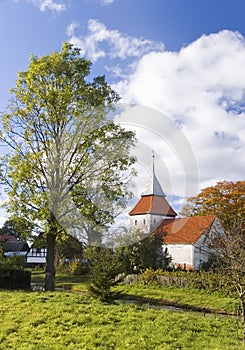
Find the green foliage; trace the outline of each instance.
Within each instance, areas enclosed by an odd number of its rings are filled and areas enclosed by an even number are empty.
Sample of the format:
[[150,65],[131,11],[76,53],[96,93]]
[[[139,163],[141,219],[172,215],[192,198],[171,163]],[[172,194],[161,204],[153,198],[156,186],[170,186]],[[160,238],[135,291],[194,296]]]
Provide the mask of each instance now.
[[3,269],[8,269],[23,270],[26,266],[26,264],[25,257],[20,255],[15,255],[4,258],[0,258],[0,268]]
[[[90,73],[90,61],[81,58],[79,50],[74,48],[69,43],[64,43],[60,54],[56,51],[49,55],[41,57],[32,56],[27,71],[18,73],[16,87],[12,90],[13,98],[2,118],[5,131],[2,141],[13,149],[13,153],[2,158],[3,180],[7,186],[10,199],[7,205],[9,210],[26,216],[32,222],[36,219],[46,222],[49,217],[49,209],[54,210],[59,222],[68,209],[68,203],[64,200],[70,196],[85,218],[89,218],[91,222],[104,224],[114,219],[113,206],[109,203],[123,204],[126,188],[122,180],[121,172],[127,170],[134,160],[129,155],[129,150],[134,142],[134,134],[125,130],[108,119],[106,113],[110,111],[119,98],[106,82],[104,76],[95,77],[90,83],[88,77]],[[67,214],[65,221],[75,219]],[[107,200],[105,204],[99,208],[98,203]]]
[[[152,234],[147,236],[133,244],[121,247],[116,249],[118,253],[121,257],[123,261],[124,265],[124,273],[136,273],[146,269],[151,269],[155,270],[160,269],[166,269],[170,262],[167,252],[165,254],[162,249],[163,245],[163,235],[158,235]],[[140,235],[140,233],[137,234]]]
[[4,244],[5,243],[0,241],[0,269],[4,270],[9,269],[22,270],[25,268],[26,264],[25,257],[20,255],[14,255],[6,257],[4,255],[4,247],[3,249]]
[[140,276],[139,280],[141,283],[149,285],[154,284],[159,284],[159,276],[165,275],[164,274],[163,270],[159,269],[158,270],[154,270],[150,268],[148,268],[140,274]]
[[19,233],[16,229],[12,224],[13,223],[9,221],[11,220],[6,220],[2,227],[1,229],[0,227],[0,235],[8,235],[13,236],[17,238],[20,238]]
[[77,259],[81,259],[83,255],[84,248],[84,244],[81,242],[76,238],[70,235],[65,234],[61,235],[63,236],[57,237],[56,251],[57,261],[60,263],[64,263],[66,260],[73,261]]
[[26,220],[24,217],[20,217],[13,215],[11,217],[7,219],[0,230],[0,235],[4,235],[4,234],[13,236],[20,239],[24,239],[31,236],[34,225]]
[[117,284],[116,277],[117,275],[122,272],[122,268],[123,266],[120,260],[118,255],[110,249],[104,248],[90,248],[87,254],[89,262],[90,268],[90,275],[89,279],[88,288],[92,295],[99,298],[102,302],[109,302],[119,297],[120,292],[111,289]]
[[71,262],[69,265],[69,270],[71,274],[71,275],[76,276],[80,276],[88,274],[90,271],[88,264],[82,261],[74,261],[76,262]]
[[162,248],[163,246],[163,238],[164,234],[153,234],[149,235],[140,242],[139,257],[140,255],[139,263],[138,267],[141,269],[145,269],[150,268],[154,270],[159,269],[166,269],[168,266],[169,262],[170,262],[168,257],[164,253]]
[[2,127],[5,131],[0,135],[1,140],[8,148],[8,152],[0,161],[1,170],[0,179],[6,186],[9,197],[7,209],[19,217],[25,217],[27,221],[40,226],[40,230],[47,236],[47,289],[52,289],[54,285],[54,249],[56,237],[62,235],[64,231],[80,231],[88,240],[92,228],[97,227],[97,231],[112,222],[119,208],[125,205],[125,199],[129,193],[124,173],[135,160],[130,155],[130,149],[134,144],[134,134],[113,123],[107,115],[113,108],[119,97],[106,82],[104,76],[98,76],[90,81],[90,61],[81,57],[80,50],[65,42],[60,52],[55,51],[51,54],[40,57],[31,56],[27,71],[19,72],[15,87],[12,91],[12,98],[6,111],[2,116]]
[[[234,293],[227,293],[225,290],[221,291],[216,289],[214,290],[209,289],[207,283],[205,289],[201,288],[201,284],[197,284],[197,288],[193,288],[186,282],[185,275],[192,273],[186,272],[177,272],[177,276],[175,276],[175,280],[172,279],[173,284],[171,281],[172,273],[160,271],[160,273],[157,278],[159,283],[146,284],[139,281],[139,283],[133,283],[129,285],[125,285],[121,283],[115,288],[120,291],[125,295],[133,295],[145,297],[149,297],[155,299],[163,299],[195,306],[208,308],[220,311],[224,310],[228,312],[235,313],[237,312],[238,302]],[[79,276],[75,277],[70,275],[57,274],[57,284],[61,287],[72,290],[74,292],[82,292],[86,293],[87,289],[87,282],[88,276]],[[32,271],[32,281],[36,283],[42,283],[44,279],[44,275],[41,274],[41,271]],[[161,284],[160,282],[161,276],[163,276],[170,277],[169,282],[171,283]],[[219,278],[221,280],[226,278],[226,276],[216,274],[216,282]],[[205,277],[207,280],[208,276]]]
[[195,288],[208,290],[213,292],[216,291],[221,291],[227,294],[234,295],[235,289],[232,280],[229,275],[225,274],[216,273],[209,271],[210,272],[201,271],[197,272],[193,271],[164,271],[160,270],[154,271],[149,269],[140,274],[140,280],[145,284],[154,282],[166,286],[172,286],[184,288]]

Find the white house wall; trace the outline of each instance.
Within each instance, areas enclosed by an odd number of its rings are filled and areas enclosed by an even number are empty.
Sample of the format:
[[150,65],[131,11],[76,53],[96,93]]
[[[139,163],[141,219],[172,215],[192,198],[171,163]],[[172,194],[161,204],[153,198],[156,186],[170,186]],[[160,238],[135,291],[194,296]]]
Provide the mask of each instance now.
[[46,262],[46,257],[28,257],[27,255],[27,263],[30,264],[45,264]]

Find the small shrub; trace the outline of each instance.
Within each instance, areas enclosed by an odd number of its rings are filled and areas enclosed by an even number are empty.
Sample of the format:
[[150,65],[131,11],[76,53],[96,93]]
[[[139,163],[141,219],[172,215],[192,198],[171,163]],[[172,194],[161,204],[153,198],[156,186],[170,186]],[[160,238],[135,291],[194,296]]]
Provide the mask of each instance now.
[[234,286],[228,275],[220,274],[209,271],[210,272],[200,271],[178,271],[180,270],[172,271],[166,271],[160,270],[147,269],[139,275],[139,281],[144,284],[159,284],[169,286],[185,288],[192,288],[203,289],[208,290],[213,292],[220,291],[230,295],[233,295],[235,291]]
[[163,270],[160,269],[154,270],[150,268],[148,268],[140,274],[140,276],[139,280],[144,284],[159,284],[159,276],[162,276],[163,274]]
[[80,276],[85,275],[89,273],[89,265],[87,263],[81,262],[73,262],[70,264],[69,271],[73,276]]
[[71,273],[70,270],[70,265],[65,263],[58,263],[56,267],[56,273],[65,274],[69,275]]
[[4,257],[0,260],[0,268],[3,269],[7,269],[22,270],[24,269],[26,264],[25,257],[21,255],[12,255],[14,256]]

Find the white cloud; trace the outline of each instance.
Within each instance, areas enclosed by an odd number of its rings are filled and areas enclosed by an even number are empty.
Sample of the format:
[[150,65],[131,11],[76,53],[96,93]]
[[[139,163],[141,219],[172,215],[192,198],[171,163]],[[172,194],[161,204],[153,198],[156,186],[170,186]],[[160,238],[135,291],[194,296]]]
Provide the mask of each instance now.
[[58,12],[62,12],[66,10],[66,5],[64,3],[60,3],[56,2],[53,0],[42,0],[37,2],[41,11],[51,10],[52,11]]
[[71,24],[67,27],[66,32],[68,36],[73,36],[74,32],[77,27],[79,27],[79,24],[76,22],[71,22],[73,23],[69,23]]
[[163,51],[164,47],[162,43],[157,43],[150,40],[123,35],[117,30],[110,30],[102,23],[91,18],[88,22],[88,34],[84,36],[75,36],[75,29],[78,27],[73,24],[68,26],[67,31],[69,41],[77,47],[81,48],[81,54],[95,62],[100,58],[107,56],[112,59],[119,58],[124,60],[130,57],[138,58],[145,54],[155,50],[159,51]]
[[[58,13],[64,12],[66,10],[66,6],[64,2],[60,1],[58,2],[55,0],[25,0],[28,2],[32,3],[38,7],[40,11],[44,12],[46,11],[50,11]],[[17,2],[20,0],[15,0],[13,1]]]
[[98,3],[103,6],[106,6],[111,4],[116,0],[98,0]]
[[[188,139],[195,154],[199,171],[199,188],[214,184],[221,180],[244,180],[245,128],[245,72],[244,68],[245,56],[245,38],[237,32],[225,30],[218,33],[203,36],[178,52],[151,52],[144,55],[137,63],[132,73],[113,86],[118,91],[124,102],[134,103],[151,107],[163,113],[172,119]],[[155,151],[159,151],[168,169],[173,186],[172,193],[183,196],[179,175],[176,165],[169,152],[164,151],[167,147],[153,135],[142,138],[143,142],[153,146]]]

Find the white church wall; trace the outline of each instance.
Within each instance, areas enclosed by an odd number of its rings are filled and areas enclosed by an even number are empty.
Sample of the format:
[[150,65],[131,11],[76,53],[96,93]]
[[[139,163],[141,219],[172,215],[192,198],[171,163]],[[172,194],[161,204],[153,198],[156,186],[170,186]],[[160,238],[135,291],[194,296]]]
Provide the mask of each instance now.
[[210,248],[209,250],[209,245],[210,239],[209,241],[208,233],[206,232],[198,239],[194,246],[194,269],[198,270],[203,262],[207,262],[209,258],[209,254]]
[[155,228],[161,223],[163,219],[167,219],[167,217],[162,216],[164,215],[145,214],[140,214],[142,215],[135,215],[131,216],[130,221],[130,225],[131,229],[137,229],[141,230],[146,233],[148,233],[152,232],[154,228]]
[[200,238],[199,238],[195,244],[194,249],[194,268],[198,270],[201,264],[201,263],[206,262],[209,260],[210,253],[214,252],[213,251],[211,247],[212,240],[216,239],[217,236],[223,235],[224,232],[218,219],[219,218],[216,218],[210,229],[206,230]]
[[194,265],[193,256],[193,245],[189,244],[168,244],[163,246],[164,251],[166,247],[167,247],[169,255],[170,255],[172,259],[172,263],[175,267],[179,266],[182,268],[193,269]]
[[142,215],[135,215],[131,216],[130,221],[130,226],[132,230],[139,230],[145,233],[150,233],[151,231],[150,218],[150,214],[146,214]]
[[[157,215],[151,214],[151,230],[152,230],[156,229],[163,220],[168,219],[168,217],[167,217],[163,215]],[[171,216],[171,218],[169,217],[171,220],[172,218]]]

